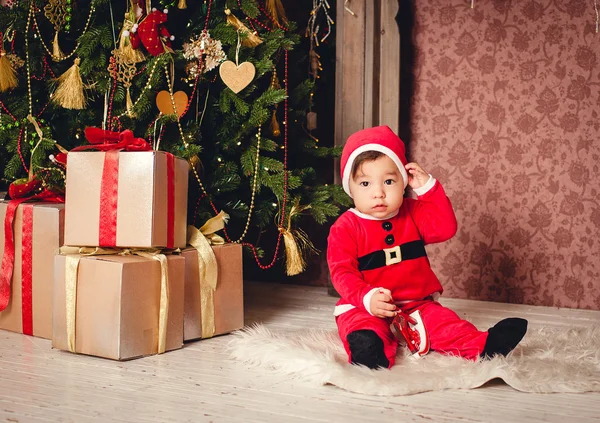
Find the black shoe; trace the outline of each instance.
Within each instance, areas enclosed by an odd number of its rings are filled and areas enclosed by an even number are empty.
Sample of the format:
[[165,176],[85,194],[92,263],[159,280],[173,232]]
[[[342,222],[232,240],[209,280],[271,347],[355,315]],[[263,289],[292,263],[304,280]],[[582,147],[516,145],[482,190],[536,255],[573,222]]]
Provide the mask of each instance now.
[[372,330],[358,330],[348,334],[347,339],[351,354],[351,363],[356,364],[363,365],[371,369],[385,368],[389,368],[389,362],[384,352],[384,344],[381,338]]
[[484,358],[491,358],[496,355],[500,355],[505,356],[517,346],[524,336],[527,330],[528,321],[520,318],[508,318],[503,320],[502,320],[488,330],[489,334],[483,352],[479,355]]

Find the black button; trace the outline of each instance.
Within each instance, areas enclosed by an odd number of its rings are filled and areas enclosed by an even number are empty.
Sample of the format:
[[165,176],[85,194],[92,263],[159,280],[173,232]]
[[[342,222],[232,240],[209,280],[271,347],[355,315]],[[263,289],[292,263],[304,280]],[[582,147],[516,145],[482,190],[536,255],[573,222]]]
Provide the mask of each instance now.
[[383,223],[382,226],[384,230],[389,231],[392,229],[392,225],[391,222],[387,221]]
[[391,245],[394,243],[394,236],[390,234],[391,235],[388,235],[385,239],[386,244]]

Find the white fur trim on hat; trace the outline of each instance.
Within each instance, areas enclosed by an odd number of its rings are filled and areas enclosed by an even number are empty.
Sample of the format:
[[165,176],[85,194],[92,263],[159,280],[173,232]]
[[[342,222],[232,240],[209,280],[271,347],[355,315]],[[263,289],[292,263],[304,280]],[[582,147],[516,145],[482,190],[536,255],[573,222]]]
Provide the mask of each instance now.
[[369,144],[365,144],[355,149],[351,154],[344,168],[342,184],[345,192],[351,197],[352,197],[349,186],[349,180],[350,180],[353,163],[358,155],[367,151],[378,151],[388,156],[397,166],[404,180],[405,189],[408,183],[408,176],[403,164],[397,154],[387,147],[380,144],[371,143]]

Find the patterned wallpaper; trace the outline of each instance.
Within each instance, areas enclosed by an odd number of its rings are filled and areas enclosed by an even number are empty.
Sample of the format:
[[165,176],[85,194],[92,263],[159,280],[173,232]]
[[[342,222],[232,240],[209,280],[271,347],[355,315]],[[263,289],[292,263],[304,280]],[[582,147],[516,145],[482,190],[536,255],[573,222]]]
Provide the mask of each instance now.
[[447,296],[474,299],[564,307],[600,309],[600,119],[600,34],[596,34],[596,17],[593,0],[547,0],[531,1],[475,0],[473,10],[468,0],[415,0],[414,42],[415,47],[414,82],[410,149],[412,157],[444,184],[458,217],[460,232],[449,242],[427,247],[434,269],[442,281]]

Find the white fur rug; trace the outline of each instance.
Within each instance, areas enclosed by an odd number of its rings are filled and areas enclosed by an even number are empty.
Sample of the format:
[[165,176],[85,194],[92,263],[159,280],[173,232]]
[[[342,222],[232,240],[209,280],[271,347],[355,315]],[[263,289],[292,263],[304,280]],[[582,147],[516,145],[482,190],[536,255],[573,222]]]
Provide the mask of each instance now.
[[475,362],[456,357],[444,356],[433,352],[419,360],[408,356],[406,348],[400,348],[395,366],[390,370],[374,370],[349,364],[341,342],[336,331],[316,330],[276,333],[259,324],[236,332],[228,347],[231,357],[250,366],[266,368],[299,380],[318,385],[330,384],[352,392],[383,396],[409,395],[422,392],[449,389],[470,389],[479,387],[492,379],[499,378],[515,389],[525,392],[549,393],[564,392],[576,393],[600,390],[600,328],[542,329],[530,330],[521,343],[508,357],[496,357],[491,360]]

